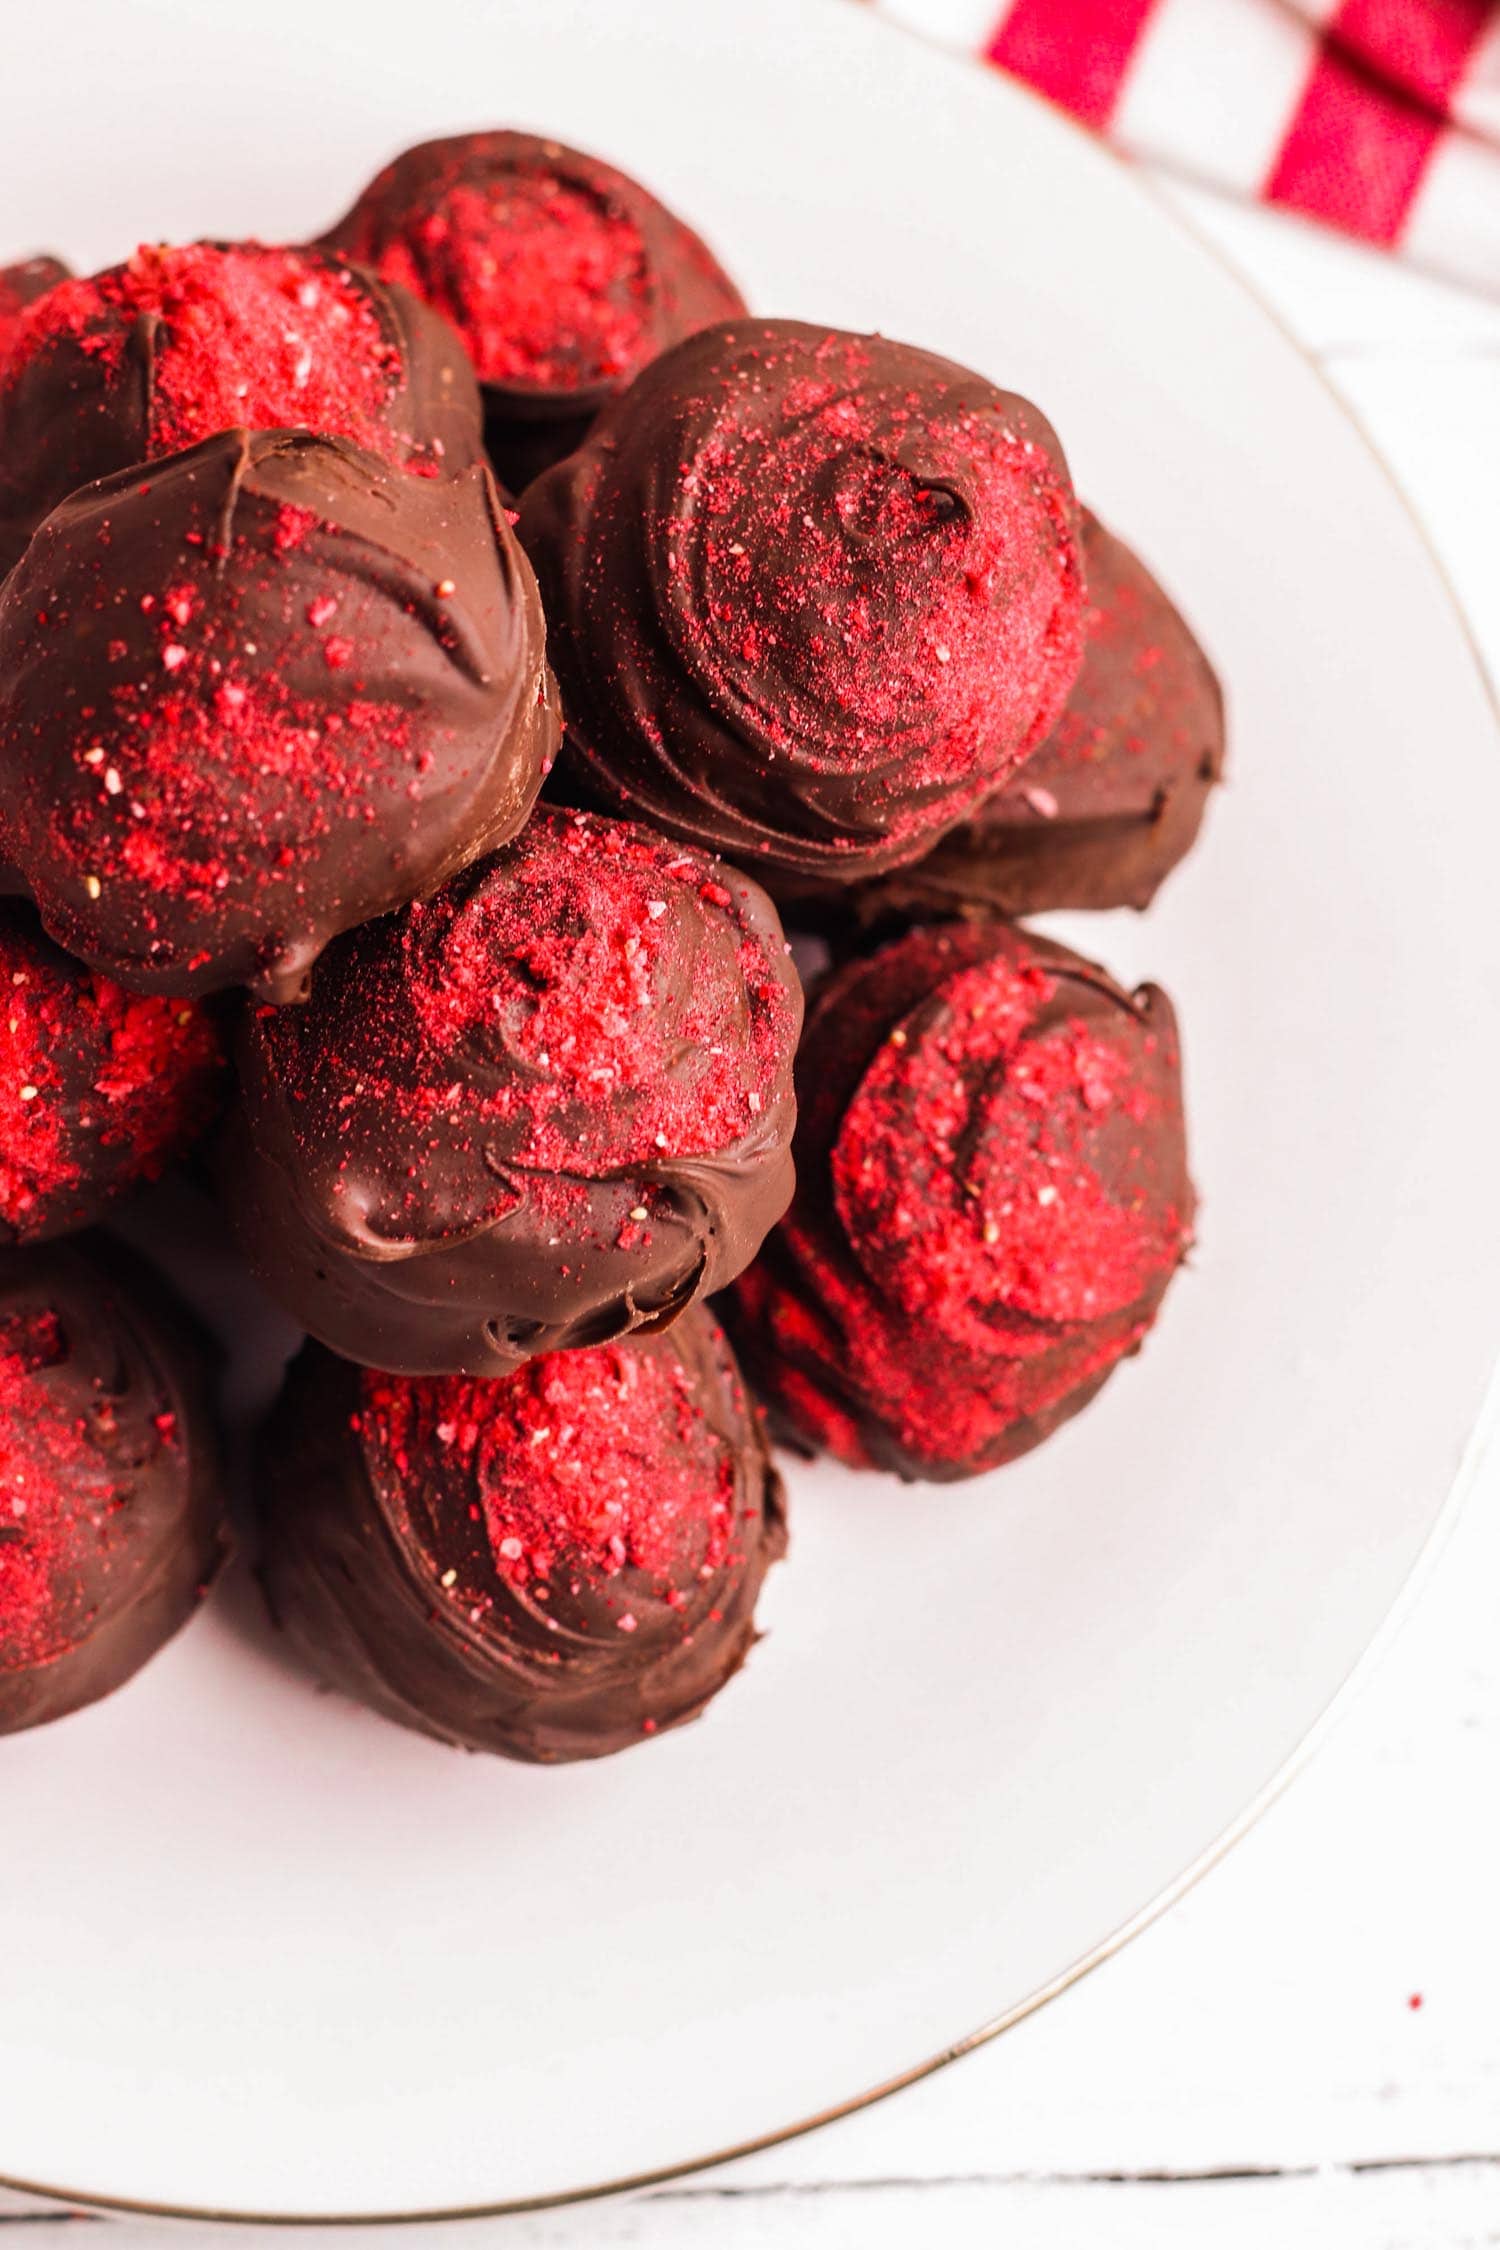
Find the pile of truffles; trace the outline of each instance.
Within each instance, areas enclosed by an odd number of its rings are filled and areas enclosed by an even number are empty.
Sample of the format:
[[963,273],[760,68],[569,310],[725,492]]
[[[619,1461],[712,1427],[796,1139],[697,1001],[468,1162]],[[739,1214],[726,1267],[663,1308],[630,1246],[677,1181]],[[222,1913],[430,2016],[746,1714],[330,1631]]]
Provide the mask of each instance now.
[[[1191,1243],[1193,1214],[1173,1008],[1009,918],[1055,908],[1143,907],[1193,843],[1224,758],[1223,704],[1207,658],[1147,567],[1076,500],[1059,437],[1029,401],[914,345],[752,314],[702,239],[635,181],[589,155],[508,130],[430,143],[397,157],[316,242],[154,245],[83,279],[45,256],[0,271],[0,1733],[56,1719],[119,1688],[195,1611],[230,1551],[217,1353],[162,1277],[106,1230],[124,1197],[184,1163],[267,1291],[308,1335],[254,1448],[252,1548],[272,1617],[312,1674],[437,1740],[542,1763],[605,1755],[696,1717],[747,1657],[764,1573],[786,1550],[784,1494],[767,1442],[933,1482],[992,1470],[1047,1438],[1140,1346]],[[805,1004],[787,930],[821,969]]]

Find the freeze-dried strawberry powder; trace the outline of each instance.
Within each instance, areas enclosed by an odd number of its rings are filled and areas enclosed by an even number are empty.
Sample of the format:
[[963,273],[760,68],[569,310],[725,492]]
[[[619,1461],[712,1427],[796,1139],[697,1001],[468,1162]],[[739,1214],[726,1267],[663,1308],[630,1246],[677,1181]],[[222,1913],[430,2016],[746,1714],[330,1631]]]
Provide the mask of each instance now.
[[[106,1567],[124,1539],[126,1499],[111,1464],[110,1449],[117,1436],[113,1404],[104,1394],[75,1414],[64,1409],[46,1373],[67,1363],[70,1343],[55,1314],[21,1313],[0,1320],[0,1670],[47,1662],[74,1646],[91,1621],[83,1584]],[[161,1429],[164,1442],[175,1442],[172,1429]]]
[[1054,978],[1000,958],[952,976],[932,1005],[898,1028],[876,1055],[845,1115],[831,1159],[838,1214],[860,1262],[902,1308],[972,1350],[993,1345],[996,1321],[1010,1315],[1052,1324],[1093,1321],[1134,1304],[1160,1269],[1176,1259],[1181,1231],[1178,1213],[1146,1203],[1128,1159],[1112,1182],[1101,1176],[1100,1134],[1126,1121],[1146,1133],[1161,1106],[1132,1068],[1141,1031],[1123,1010],[1116,1030],[1060,1014],[1036,1037],[1034,1019],[1060,995]]
[[703,1414],[689,1370],[672,1350],[619,1345],[540,1356],[505,1380],[400,1379],[367,1372],[362,1379],[359,1426],[379,1484],[400,1494],[409,1481],[422,1484],[435,1571],[461,1555],[463,1524],[482,1520],[495,1570],[517,1587],[607,1581],[631,1569],[665,1589],[668,1607],[683,1607],[678,1581],[712,1577],[730,1559],[734,1536],[735,1467],[732,1452]]
[[729,885],[742,882],[708,855],[672,845],[643,827],[545,809],[512,846],[350,947],[348,972],[314,995],[330,1012],[313,1047],[267,1017],[280,1073],[307,1141],[342,1138],[355,1114],[377,1107],[414,1136],[430,1126],[484,1143],[503,1128],[509,1167],[525,1169],[537,1194],[610,1170],[729,1150],[760,1134],[784,1093],[798,1026],[797,994],[783,939]]
[[481,382],[570,389],[620,381],[649,355],[649,289],[645,248],[636,223],[600,195],[538,167],[498,173],[484,189],[458,180],[430,194],[427,207],[412,213],[398,233],[371,227],[369,243],[357,245],[383,279],[402,284],[448,318],[464,338]]
[[156,1177],[207,1123],[216,1095],[221,1043],[212,1020],[197,1003],[135,994],[72,961],[35,930],[0,917],[0,1221],[22,1241],[57,1216],[66,1217],[72,1192],[89,1197],[91,1163],[115,1176],[120,1187]]
[[391,429],[386,409],[403,376],[398,347],[385,335],[369,295],[356,276],[324,254],[250,243],[224,247],[199,243],[179,247],[144,245],[122,266],[61,283],[33,304],[16,326],[6,379],[15,380],[43,353],[70,345],[111,375],[123,368],[127,354],[148,355],[150,370],[150,443],[153,456],[175,452],[228,428],[306,428],[355,440],[393,462],[405,461],[410,449]]

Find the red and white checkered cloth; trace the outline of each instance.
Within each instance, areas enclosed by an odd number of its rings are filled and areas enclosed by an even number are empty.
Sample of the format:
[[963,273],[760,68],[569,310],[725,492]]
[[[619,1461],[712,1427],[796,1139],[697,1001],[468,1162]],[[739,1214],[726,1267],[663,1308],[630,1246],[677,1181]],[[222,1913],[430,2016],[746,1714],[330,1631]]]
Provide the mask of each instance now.
[[1008,0],[875,0],[881,12],[1023,78],[1124,150],[1241,194],[1308,215],[1474,286],[1500,295],[1500,0]]

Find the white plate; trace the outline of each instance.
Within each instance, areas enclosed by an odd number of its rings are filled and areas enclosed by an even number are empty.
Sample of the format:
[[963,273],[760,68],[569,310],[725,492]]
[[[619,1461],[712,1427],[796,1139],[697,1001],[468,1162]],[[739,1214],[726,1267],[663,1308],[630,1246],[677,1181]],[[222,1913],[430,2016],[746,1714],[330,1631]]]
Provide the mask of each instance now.
[[1203,1245],[1146,1353],[1083,1419],[1023,1466],[953,1491],[794,1470],[794,1552],[765,1605],[772,1636],[704,1724],[601,1767],[540,1773],[446,1753],[308,1689],[232,1590],[129,1690],[96,1711],[0,1746],[0,2173],[98,2197],[246,2212],[378,2213],[514,2202],[664,2170],[792,2127],[914,2068],[1068,1976],[1210,1854],[1286,1765],[1377,1630],[1438,1518],[1480,1403],[1496,1340],[1500,765],[1495,724],[1460,625],[1413,523],[1348,421],[1269,318],[1107,158],[1037,101],[828,0],[661,0],[631,9],[584,0],[447,8],[261,0],[248,30],[236,10],[53,1],[7,22],[6,240],[103,262],[146,235],[296,234],[326,224],[386,153],[427,132],[502,120],[553,129],[634,167],[705,228],[761,309],[910,335],[1037,397],[1062,431],[1082,490],[1179,589],[1229,682],[1234,772],[1201,851],[1152,915],[1072,925],[1121,975],[1160,974],[1183,1007]]

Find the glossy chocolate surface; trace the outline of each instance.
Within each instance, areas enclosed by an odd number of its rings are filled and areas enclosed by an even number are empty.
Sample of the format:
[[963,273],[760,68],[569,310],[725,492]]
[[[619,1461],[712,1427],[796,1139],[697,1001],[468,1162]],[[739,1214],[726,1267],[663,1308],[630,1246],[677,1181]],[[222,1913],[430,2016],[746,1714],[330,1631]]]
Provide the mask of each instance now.
[[721,863],[628,824],[544,809],[510,849],[474,866],[432,898],[340,941],[319,964],[305,1008],[246,1011],[240,1041],[241,1104],[231,1118],[221,1163],[224,1203],[250,1262],[295,1319],[344,1356],[401,1373],[505,1374],[531,1355],[660,1328],[745,1266],[791,1197],[792,1068],[802,996],[774,910],[759,889]]
[[568,725],[559,782],[578,797],[723,852],[783,899],[846,885],[915,859],[1017,767],[1055,723],[1080,662],[1082,597],[1073,491],[1056,436],[1036,409],[971,372],[906,344],[786,322],[737,321],[709,329],[656,360],[599,420],[584,447],[523,494],[518,530],[538,570]]
[[781,1488],[721,1329],[699,1308],[665,1335],[539,1360],[505,1382],[409,1381],[364,1373],[311,1344],[294,1364],[260,1447],[264,1581],[273,1613],[316,1674],[381,1714],[443,1741],[536,1763],[610,1755],[694,1718],[743,1663],[756,1637],[754,1611],[763,1576],[787,1545]]
[[212,1353],[190,1316],[152,1271],[113,1242],[90,1236],[74,1243],[0,1255],[0,1735],[46,1723],[106,1696],[130,1678],[193,1614],[228,1553],[220,1446],[211,1395]]
[[85,489],[48,517],[0,594],[0,855],[20,869],[50,931],[66,948],[127,986],[190,996],[242,983],[276,1001],[294,999],[330,937],[396,907],[515,833],[532,808],[559,726],[536,587],[482,462],[442,480],[410,476],[343,440],[243,429]]

